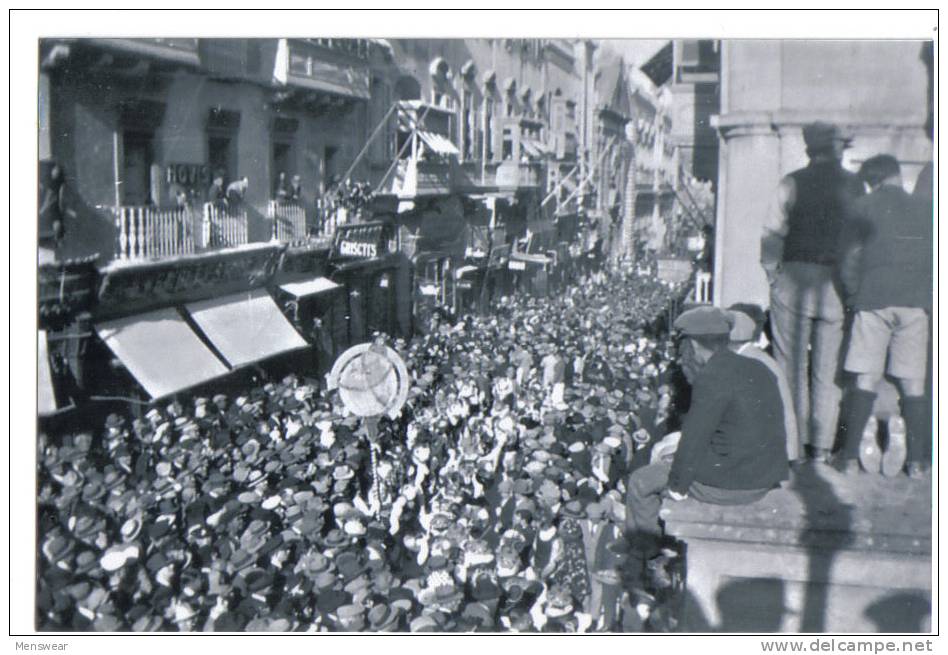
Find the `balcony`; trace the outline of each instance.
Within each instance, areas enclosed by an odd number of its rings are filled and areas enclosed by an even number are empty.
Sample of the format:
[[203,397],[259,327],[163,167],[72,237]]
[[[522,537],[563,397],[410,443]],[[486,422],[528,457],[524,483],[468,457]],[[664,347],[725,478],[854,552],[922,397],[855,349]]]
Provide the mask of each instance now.
[[495,185],[502,190],[513,190],[526,187],[541,187],[544,183],[543,177],[544,163],[539,161],[524,162],[504,161],[497,166],[495,177]]
[[183,208],[163,209],[147,206],[120,206],[115,213],[117,240],[116,260],[124,261],[151,260],[190,254],[205,250],[238,246],[248,243],[248,215],[244,208],[228,208],[207,203],[200,209]]
[[287,44],[288,56],[286,83],[291,86],[296,86],[307,90],[323,92],[345,97],[364,100],[370,98],[370,74],[366,63],[353,62],[351,58],[308,39],[289,39]]
[[118,236],[116,260],[135,260],[152,259],[194,253],[202,231],[202,214],[186,209],[176,209],[162,210],[145,206],[122,206],[116,213],[116,227]]
[[272,200],[268,202],[267,217],[272,222],[272,239],[281,242],[298,242],[304,240],[308,234],[305,208],[298,202],[279,200]]
[[139,55],[159,60],[198,67],[200,61],[198,46],[199,42],[198,38],[145,38],[123,39],[98,39],[89,39],[89,43],[94,44],[112,50],[128,54]]

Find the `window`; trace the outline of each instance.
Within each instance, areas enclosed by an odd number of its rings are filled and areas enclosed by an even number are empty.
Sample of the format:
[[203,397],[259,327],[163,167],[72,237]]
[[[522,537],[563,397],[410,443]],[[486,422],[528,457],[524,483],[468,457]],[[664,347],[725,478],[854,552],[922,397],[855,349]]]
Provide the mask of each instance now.
[[331,187],[339,181],[335,179],[338,173],[337,169],[338,165],[337,159],[338,147],[332,146],[327,146],[324,148],[323,165],[323,193],[327,192]]
[[137,206],[151,204],[153,200],[151,192],[151,167],[153,163],[153,136],[151,132],[127,131],[123,134],[123,166],[122,190],[123,204]]
[[[292,160],[292,147],[290,143],[282,142],[275,142],[273,145],[273,154],[271,174],[272,176],[272,184],[271,189],[273,198],[278,198],[281,187],[288,192],[291,179],[296,172],[294,164]],[[281,182],[281,173],[283,177]]]
[[513,143],[512,130],[509,128],[503,128],[502,155],[502,159],[506,161],[513,159]]
[[473,108],[473,100],[472,96],[469,92],[465,91],[462,96],[462,108],[460,120],[460,148],[462,160],[469,160],[475,158],[475,145],[477,128],[476,121],[476,112]]
[[225,180],[225,184],[235,179],[237,174],[236,139],[231,136],[212,132],[208,137],[208,163],[214,176],[221,174]]
[[486,96],[484,104],[484,158],[485,162],[493,160],[494,156],[493,139],[493,114],[494,102],[492,98]]

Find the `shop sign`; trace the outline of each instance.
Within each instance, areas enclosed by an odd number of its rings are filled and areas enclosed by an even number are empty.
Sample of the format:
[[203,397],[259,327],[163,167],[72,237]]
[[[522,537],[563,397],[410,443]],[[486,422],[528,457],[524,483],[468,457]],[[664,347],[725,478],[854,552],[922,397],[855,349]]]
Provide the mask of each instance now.
[[332,254],[335,259],[372,259],[384,255],[389,251],[390,241],[387,226],[381,223],[372,223],[344,226],[337,228]]
[[203,164],[173,163],[166,166],[166,180],[168,184],[176,184],[188,188],[199,188],[209,186],[211,182],[211,175],[210,166]]

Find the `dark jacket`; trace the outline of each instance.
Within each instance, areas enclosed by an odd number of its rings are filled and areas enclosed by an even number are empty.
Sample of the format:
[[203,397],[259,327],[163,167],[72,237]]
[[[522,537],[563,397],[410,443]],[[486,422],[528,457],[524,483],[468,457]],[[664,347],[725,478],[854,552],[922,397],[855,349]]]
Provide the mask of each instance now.
[[669,488],[679,493],[687,493],[693,481],[724,489],[763,489],[773,487],[789,476],[782,402],[775,378],[762,363],[724,349],[714,354],[693,382],[691,406],[683,421],[682,434],[670,473]]
[[848,222],[842,238],[844,254],[842,277],[847,293],[848,304],[857,311],[896,307],[931,308],[933,295],[933,224],[932,205],[926,199],[912,196],[899,187],[886,184],[854,203],[852,217]]
[[850,204],[863,193],[863,186],[857,177],[844,169],[837,161],[812,162],[806,167],[790,174],[796,185],[796,199],[788,215],[788,232],[784,241],[783,262],[805,262],[829,265],[836,263],[839,236]]

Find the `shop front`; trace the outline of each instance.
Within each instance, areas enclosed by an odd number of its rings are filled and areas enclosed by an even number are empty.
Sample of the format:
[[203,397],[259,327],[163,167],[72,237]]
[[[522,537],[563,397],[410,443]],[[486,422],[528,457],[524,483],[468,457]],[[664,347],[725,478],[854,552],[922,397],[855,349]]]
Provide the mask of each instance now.
[[373,333],[380,332],[395,337],[408,337],[411,331],[410,322],[405,306],[410,306],[407,293],[409,276],[405,273],[406,261],[398,252],[398,241],[396,227],[390,223],[375,222],[338,227],[330,256],[331,279],[342,287],[346,300],[347,345],[361,343],[369,339]]

